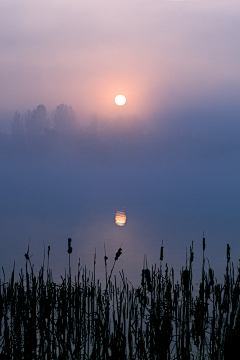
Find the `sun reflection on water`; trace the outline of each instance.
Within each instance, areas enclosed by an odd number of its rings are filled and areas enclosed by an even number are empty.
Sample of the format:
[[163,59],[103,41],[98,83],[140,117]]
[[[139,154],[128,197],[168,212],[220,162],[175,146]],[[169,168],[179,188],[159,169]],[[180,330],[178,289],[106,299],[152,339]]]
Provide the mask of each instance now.
[[121,210],[122,211],[117,211],[115,215],[115,223],[119,226],[124,226],[126,222],[126,216],[125,212]]

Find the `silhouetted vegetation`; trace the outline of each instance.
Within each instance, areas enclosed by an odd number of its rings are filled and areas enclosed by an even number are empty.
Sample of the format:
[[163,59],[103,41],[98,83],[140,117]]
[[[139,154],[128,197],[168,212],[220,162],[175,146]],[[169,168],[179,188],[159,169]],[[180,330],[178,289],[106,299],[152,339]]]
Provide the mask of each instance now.
[[106,286],[104,290],[95,273],[96,255],[94,259],[94,272],[89,273],[78,264],[78,274],[73,279],[71,275],[70,256],[72,251],[71,239],[68,240],[69,274],[62,278],[62,283],[58,286],[52,279],[52,272],[49,268],[50,247],[48,247],[48,255],[47,270],[42,266],[37,277],[34,273],[28,248],[26,255],[26,269],[21,271],[16,282],[14,268],[9,281],[0,282],[0,354],[3,359],[140,359],[148,360],[199,359],[235,359],[235,354],[239,354],[240,316],[239,298],[240,294],[240,271],[239,267],[235,278],[233,266],[230,261],[230,248],[227,244],[227,263],[224,284],[218,284],[211,267],[205,270],[205,240],[203,237],[203,253],[202,276],[197,297],[193,297],[192,264],[194,260],[193,244],[190,248],[190,256],[181,272],[181,282],[175,282],[173,268],[162,269],[163,247],[160,252],[160,266],[158,270],[155,266],[150,269],[143,269],[141,286],[135,289],[121,271],[121,282],[117,285],[116,276],[112,277],[114,266],[122,253],[122,249],[118,249],[109,277],[107,271],[107,257],[105,252]]

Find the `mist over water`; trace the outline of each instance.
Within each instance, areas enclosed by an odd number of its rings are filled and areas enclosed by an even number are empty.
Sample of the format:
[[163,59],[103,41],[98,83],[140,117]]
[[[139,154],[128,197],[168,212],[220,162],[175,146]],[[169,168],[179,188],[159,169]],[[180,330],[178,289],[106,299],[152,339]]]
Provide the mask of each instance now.
[[[239,178],[240,138],[239,110],[237,106],[230,111],[215,108],[179,110],[159,115],[152,115],[145,119],[122,117],[108,119],[93,117],[87,124],[76,116],[72,107],[61,105],[50,115],[43,104],[33,110],[12,116],[11,132],[2,131],[0,135],[1,171],[1,202],[0,213],[1,265],[9,277],[15,260],[17,270],[25,266],[25,257],[29,240],[31,260],[37,272],[43,262],[44,247],[50,246],[50,266],[53,270],[53,277],[57,282],[68,268],[67,239],[71,236],[73,251],[71,258],[72,273],[76,275],[79,256],[83,266],[92,272],[95,248],[97,256],[97,277],[104,281],[104,242],[108,258],[108,271],[110,272],[116,251],[122,246],[123,253],[116,263],[114,274],[124,269],[125,275],[135,286],[139,286],[144,257],[147,253],[147,263],[150,268],[155,263],[159,266],[160,248],[164,240],[164,259],[161,266],[173,266],[177,274],[186,261],[186,250],[194,240],[195,259],[192,270],[201,273],[202,247],[202,234],[205,230],[206,244],[206,254],[220,282],[226,267],[226,247],[228,242],[232,250],[232,259],[237,267],[240,256],[239,236],[240,232],[240,195]],[[115,212],[123,209],[127,218],[126,224],[120,227],[115,224]]]

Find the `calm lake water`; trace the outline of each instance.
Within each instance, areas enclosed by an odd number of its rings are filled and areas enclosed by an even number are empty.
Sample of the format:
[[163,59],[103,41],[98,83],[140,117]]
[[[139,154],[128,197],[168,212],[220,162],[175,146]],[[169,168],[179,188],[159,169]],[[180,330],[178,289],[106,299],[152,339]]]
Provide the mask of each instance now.
[[[8,278],[15,262],[16,271],[25,266],[25,257],[30,237],[30,248],[29,253],[36,273],[43,262],[45,244],[47,264],[47,247],[50,246],[50,266],[55,280],[58,282],[68,268],[67,240],[71,236],[73,250],[71,257],[72,273],[76,275],[78,260],[92,272],[95,248],[97,256],[97,278],[104,279],[104,242],[108,258],[108,269],[110,273],[116,251],[122,246],[122,254],[116,264],[113,275],[123,269],[128,279],[136,286],[140,285],[144,256],[147,255],[147,263],[150,268],[155,263],[159,266],[160,249],[163,239],[164,253],[163,266],[174,267],[176,276],[185,264],[190,246],[193,240],[195,256],[193,270],[196,274],[196,281],[200,278],[202,259],[202,235],[204,230],[206,239],[206,249],[205,254],[214,270],[219,282],[222,281],[226,265],[226,246],[230,243],[232,259],[237,268],[240,255],[240,220],[239,151],[201,151],[201,144],[195,148],[193,141],[190,145],[181,140],[176,146],[174,142],[163,145],[156,141],[148,141],[130,146],[130,142],[124,143],[119,148],[115,145],[106,149],[101,143],[85,151],[84,156],[77,147],[67,148],[64,144],[58,148],[43,150],[34,145],[33,152],[14,145],[14,151],[7,148],[1,148],[1,177],[0,238],[1,244],[0,263]],[[115,214],[118,209],[125,212],[127,218],[125,226],[116,226],[115,221]]]

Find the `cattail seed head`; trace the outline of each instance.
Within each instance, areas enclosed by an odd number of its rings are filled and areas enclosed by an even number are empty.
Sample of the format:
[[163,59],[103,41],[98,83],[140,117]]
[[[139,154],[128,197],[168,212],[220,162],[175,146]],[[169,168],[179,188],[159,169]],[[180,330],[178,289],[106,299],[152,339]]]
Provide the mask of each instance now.
[[71,244],[72,239],[70,238],[68,238],[68,250],[67,251],[70,255],[72,253],[72,249]]
[[206,246],[205,241],[205,237],[203,237],[203,252],[205,250]]
[[120,248],[119,248],[115,256],[115,261],[117,261],[119,257],[120,257],[122,253],[122,249]]
[[107,263],[108,258],[105,254],[104,259],[105,265],[106,267]]
[[161,246],[160,259],[162,262],[163,258],[163,248],[165,247]]
[[231,261],[230,260],[230,247],[228,243],[227,245],[227,262]]

